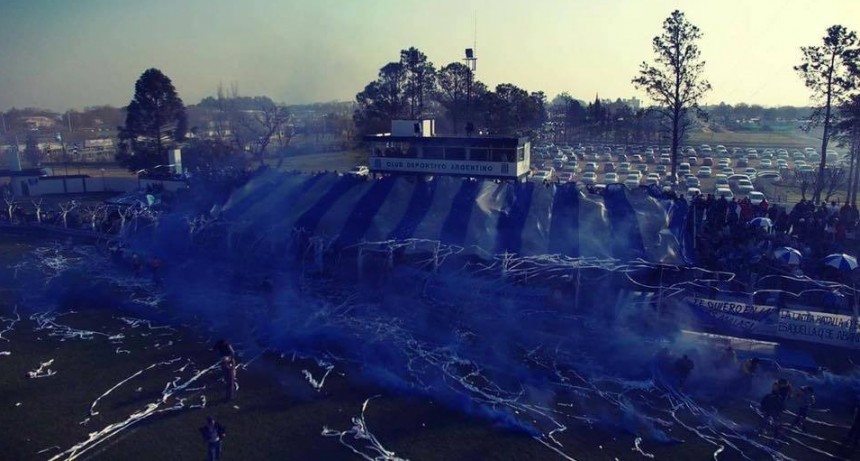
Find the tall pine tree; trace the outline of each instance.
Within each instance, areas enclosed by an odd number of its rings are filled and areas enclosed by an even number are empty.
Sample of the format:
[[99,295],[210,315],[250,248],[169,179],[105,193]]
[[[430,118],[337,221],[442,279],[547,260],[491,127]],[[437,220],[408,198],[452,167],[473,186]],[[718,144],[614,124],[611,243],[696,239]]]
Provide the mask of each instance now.
[[153,169],[155,166],[168,164],[167,152],[184,139],[187,126],[187,118],[184,104],[178,95],[170,79],[157,69],[152,68],[145,71],[136,82],[134,96],[127,108],[125,126],[119,128],[120,147],[117,156],[118,163],[132,171]]

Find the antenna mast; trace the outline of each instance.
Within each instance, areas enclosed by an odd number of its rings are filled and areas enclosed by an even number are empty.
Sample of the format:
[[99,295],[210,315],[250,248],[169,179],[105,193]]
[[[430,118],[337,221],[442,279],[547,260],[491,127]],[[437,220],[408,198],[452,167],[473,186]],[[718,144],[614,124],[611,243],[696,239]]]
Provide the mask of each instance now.
[[467,86],[467,115],[466,134],[470,137],[475,130],[474,124],[471,120],[472,116],[472,85],[473,75],[476,70],[477,56],[476,58],[477,30],[477,13],[475,13],[474,24],[473,47],[465,49],[465,58],[462,60],[466,61],[468,75]]

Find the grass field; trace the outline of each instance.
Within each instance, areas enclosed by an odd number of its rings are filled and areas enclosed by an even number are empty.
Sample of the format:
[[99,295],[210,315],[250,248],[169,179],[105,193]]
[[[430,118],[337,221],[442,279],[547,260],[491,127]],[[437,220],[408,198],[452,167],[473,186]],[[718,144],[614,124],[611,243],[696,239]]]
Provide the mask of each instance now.
[[760,148],[773,148],[802,149],[806,147],[811,147],[820,150],[821,139],[800,130],[795,130],[788,132],[757,132],[753,131],[733,132],[728,131],[722,132],[693,132],[688,138],[687,143],[696,146],[703,144],[732,146],[738,146]]
[[[120,316],[141,317],[141,312],[119,312],[114,305],[75,305],[75,312],[56,316],[47,327],[39,327],[39,317],[30,318],[29,312],[52,308],[48,305],[18,310],[22,319],[2,334],[0,362],[0,422],[0,459],[28,460],[63,459],[148,460],[203,459],[206,449],[196,429],[212,414],[226,426],[225,459],[272,460],[351,460],[361,458],[343,443],[347,443],[366,455],[381,456],[369,448],[371,434],[391,454],[373,459],[450,460],[544,460],[565,459],[525,433],[497,420],[481,417],[477,403],[454,409],[415,389],[391,390],[368,381],[359,364],[338,363],[327,376],[320,362],[273,351],[258,355],[250,344],[236,344],[242,360],[250,365],[239,373],[240,387],[236,401],[225,402],[218,370],[200,373],[217,360],[209,349],[215,338],[207,331],[207,319],[178,319],[170,330],[161,324],[129,323]],[[678,423],[666,431],[680,442],[658,443],[645,436],[640,446],[635,441],[640,434],[607,426],[595,421],[579,423],[556,435],[564,443],[564,452],[579,460],[641,459],[647,453],[658,459],[713,459],[716,446],[703,442]],[[826,423],[814,424],[810,435],[790,434],[801,443],[783,442],[777,448],[797,460],[836,459],[805,448],[811,446],[836,454],[840,448],[832,442],[843,435],[847,410],[836,408],[815,416]],[[40,294],[19,292],[28,288],[8,268],[0,271],[0,329],[9,328],[16,300],[40,304]],[[66,450],[100,431],[153,407],[161,411],[117,433],[76,458]],[[0,245],[0,267],[6,268],[28,257],[41,240],[5,238]],[[747,401],[743,400],[721,407],[719,413],[740,425],[738,432],[747,436],[758,420]],[[110,288],[118,298],[147,292],[149,281],[125,278],[126,286]],[[619,389],[627,400],[645,399],[653,405],[665,405],[653,390]],[[677,409],[680,423],[697,425],[700,417],[683,409],[689,400]],[[53,376],[29,378],[28,373],[50,359]],[[200,375],[185,391],[165,394],[169,381],[181,385]],[[343,432],[342,437],[322,435],[325,429]],[[157,314],[171,316],[169,302]],[[718,459],[737,459],[733,453],[723,453]],[[761,452],[750,453],[751,459],[766,459]],[[612,383],[602,383],[605,392],[614,392]],[[368,401],[363,421],[359,419],[364,402]],[[74,331],[95,331],[99,334],[79,335]],[[608,409],[583,408],[601,414]]]

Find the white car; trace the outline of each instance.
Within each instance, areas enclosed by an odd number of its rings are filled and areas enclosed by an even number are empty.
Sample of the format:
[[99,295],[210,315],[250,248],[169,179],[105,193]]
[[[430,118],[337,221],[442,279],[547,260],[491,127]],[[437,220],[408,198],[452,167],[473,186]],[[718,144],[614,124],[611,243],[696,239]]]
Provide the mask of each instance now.
[[707,166],[703,166],[699,168],[697,175],[697,176],[701,178],[707,178],[711,177],[712,173],[712,171],[711,167]]
[[559,178],[557,177],[554,169],[550,169],[548,170],[541,170],[532,175],[532,181],[541,183],[545,181],[550,182],[554,182]]
[[779,173],[775,171],[762,171],[757,174],[757,179],[762,180],[769,180],[773,182],[778,182],[782,179]]
[[725,200],[731,200],[734,196],[734,195],[730,189],[726,188],[720,188],[718,187],[715,191],[714,195],[718,199],[723,196],[727,199]]
[[604,176],[604,182],[607,184],[611,184],[619,182],[618,179],[618,174],[617,174],[613,172],[609,172],[611,173],[606,173]]
[[701,195],[701,190],[697,187],[688,187],[687,191],[687,195],[688,197],[692,197],[696,195]]
[[749,193],[755,190],[755,189],[753,185],[750,180],[746,180],[742,179],[737,181],[737,188],[739,192],[744,193]]
[[762,192],[756,191],[751,191],[748,195],[748,197],[750,201],[753,205],[758,205],[767,198],[765,196]]
[[648,176],[645,180],[645,185],[658,185],[660,182],[660,176],[654,173],[652,173],[648,175]]
[[530,179],[535,182],[540,182],[540,183],[551,180],[550,179],[550,172],[545,170],[535,172]]
[[634,188],[638,187],[640,184],[640,175],[638,174],[628,174],[625,180],[624,181],[624,185],[631,189]]
[[369,174],[369,168],[366,166],[362,165],[359,165],[355,166],[347,172],[348,174],[358,176],[368,176]]
[[772,166],[772,161],[769,159],[762,159],[759,164],[759,167],[762,168],[771,168]]
[[588,171],[584,173],[583,173],[581,177],[581,182],[584,184],[590,184],[592,185],[596,183],[597,179],[596,173],[592,171]]

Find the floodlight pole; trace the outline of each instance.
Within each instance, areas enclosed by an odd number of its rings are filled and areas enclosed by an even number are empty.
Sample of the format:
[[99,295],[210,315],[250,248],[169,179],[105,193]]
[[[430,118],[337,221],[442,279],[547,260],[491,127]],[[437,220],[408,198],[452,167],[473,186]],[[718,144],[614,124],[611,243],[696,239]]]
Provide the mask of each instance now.
[[[475,48],[467,48],[465,51],[465,58],[462,60],[466,61],[467,71],[467,126],[472,123],[472,85],[473,75],[476,70],[476,65],[477,59],[475,56]],[[471,136],[471,131],[467,129],[467,136]]]

